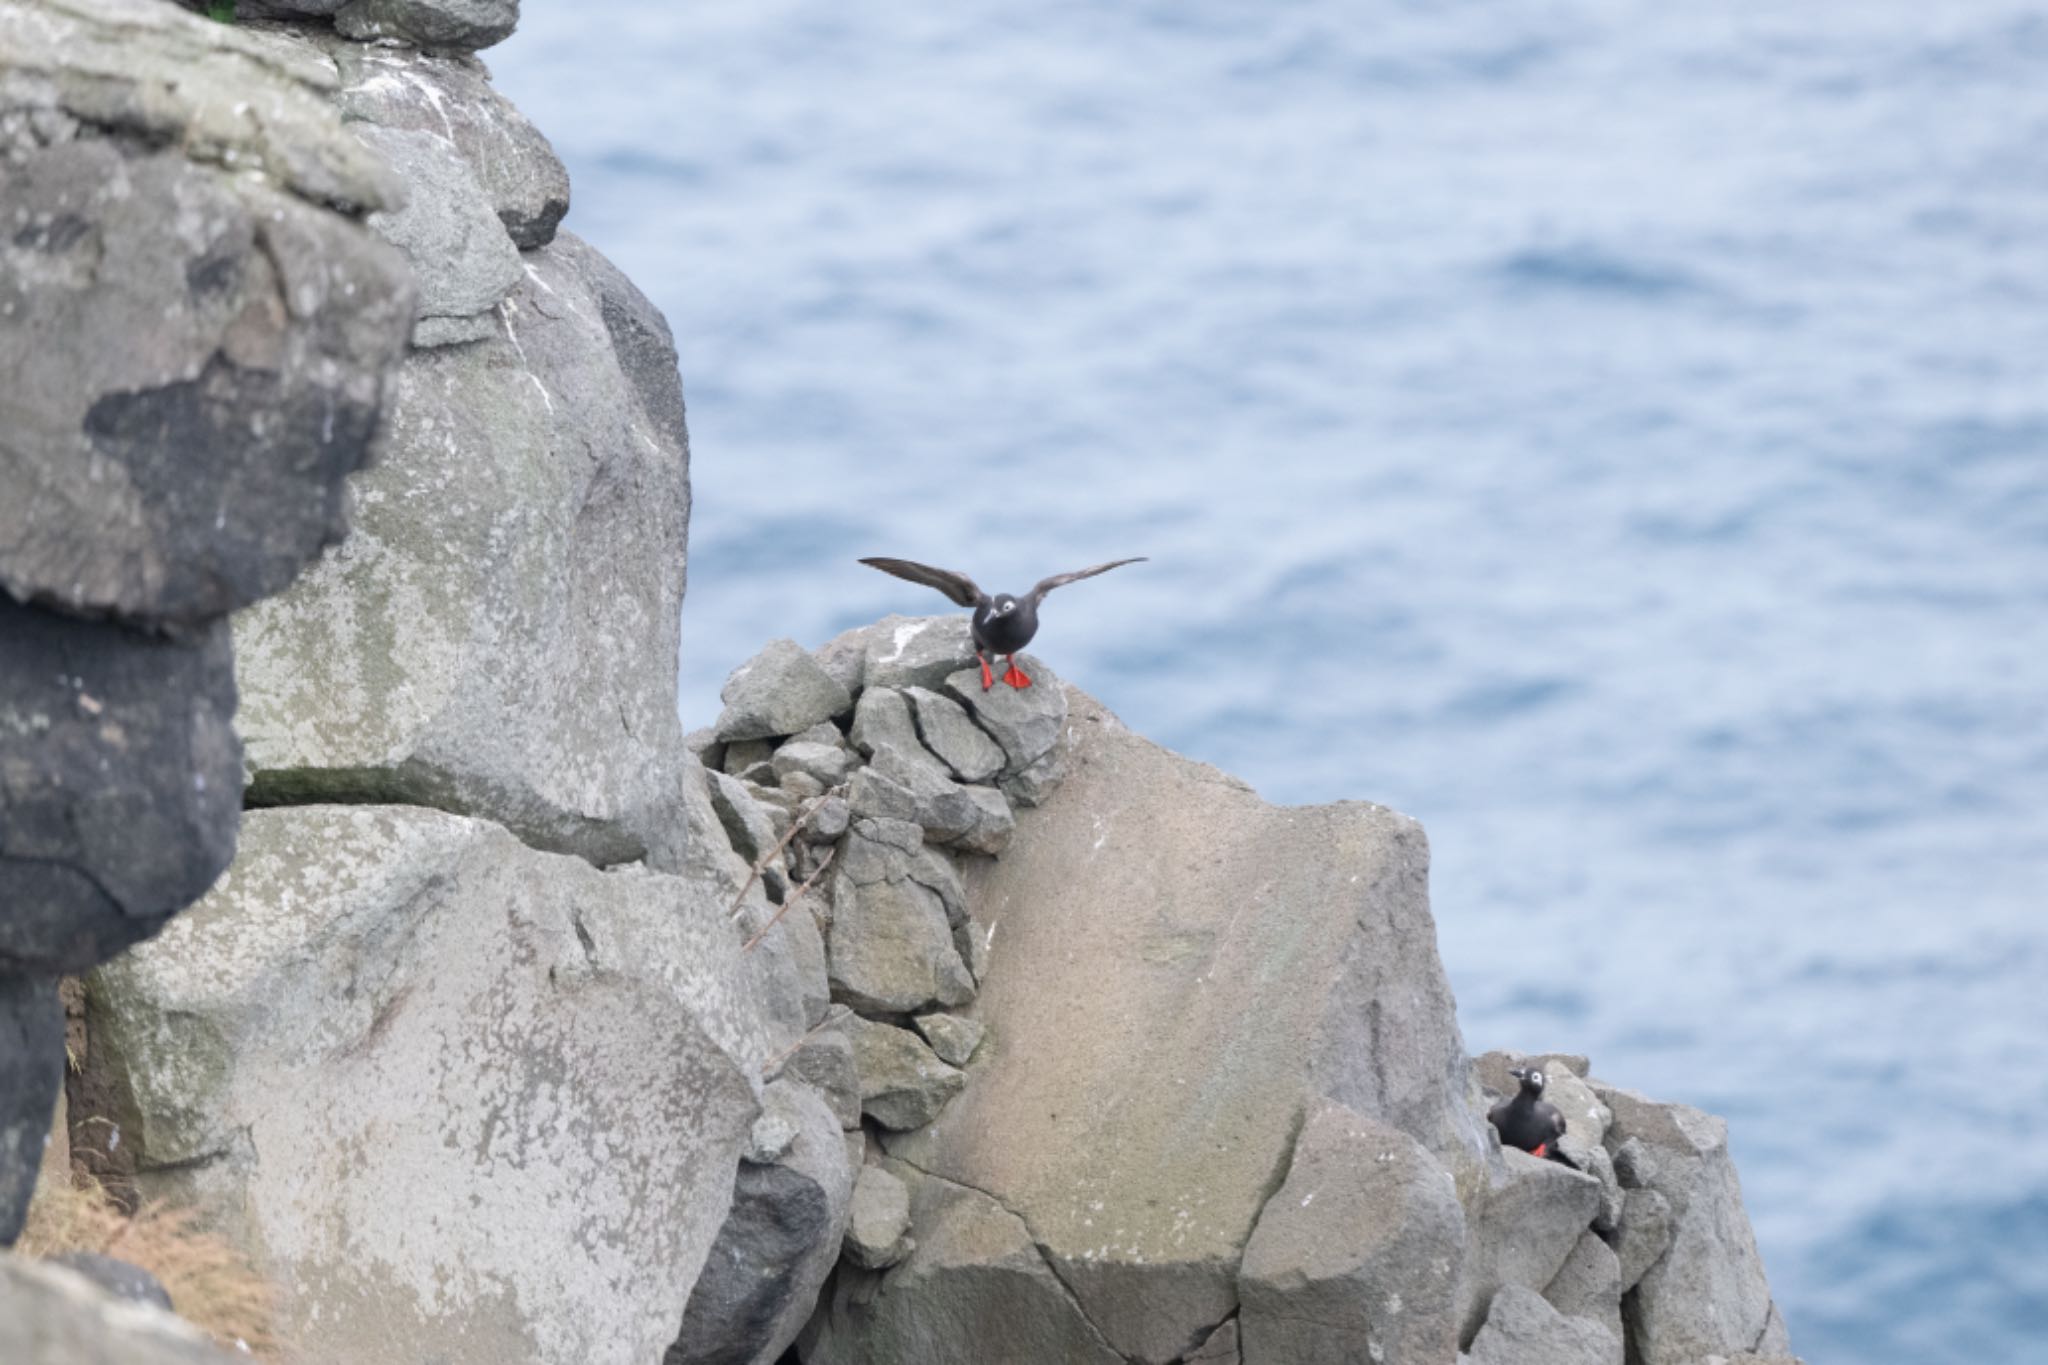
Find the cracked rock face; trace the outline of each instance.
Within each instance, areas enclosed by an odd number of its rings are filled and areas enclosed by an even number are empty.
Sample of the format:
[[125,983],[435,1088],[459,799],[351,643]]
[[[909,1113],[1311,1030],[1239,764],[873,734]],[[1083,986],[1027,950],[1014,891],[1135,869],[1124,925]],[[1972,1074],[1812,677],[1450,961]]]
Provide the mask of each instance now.
[[910,1365],[914,1362],[1014,1361],[1090,1365],[1123,1365],[1041,1255],[1025,1222],[980,1191],[925,1176],[903,1163],[887,1162],[884,1168],[908,1187],[916,1247],[907,1258],[884,1273],[843,1265],[802,1338],[801,1353],[806,1365]]
[[[415,808],[326,807],[251,813],[238,862],[221,887],[155,941],[96,973],[90,984],[93,1037],[127,1109],[122,1123],[145,1192],[193,1202],[258,1256],[285,1293],[284,1330],[308,1361],[439,1360],[455,1365],[555,1359],[643,1365],[669,1347],[733,1195],[734,1174],[758,1109],[752,1077],[786,1037],[768,1034],[724,907],[693,881],[632,870],[603,874],[579,859],[537,852],[484,823]],[[821,1110],[838,1162],[837,1125]]]
[[53,980],[0,975],[0,1245],[11,1244],[19,1233],[43,1158],[44,1143],[63,1073],[63,1020]]
[[[1198,1344],[1237,1306],[1237,1265],[1269,1192],[1288,1168],[1297,1114],[1328,1099],[1408,1134],[1453,1171],[1477,1169],[1488,1146],[1467,1103],[1467,1068],[1424,897],[1426,851],[1419,826],[1389,811],[1359,803],[1301,810],[1267,807],[1245,786],[1132,735],[1085,695],[1068,693],[1069,778],[1043,806],[1019,814],[1014,842],[999,861],[970,868],[969,897],[977,927],[993,936],[978,1000],[962,1012],[989,1028],[966,1089],[928,1128],[887,1138],[890,1154],[990,1195],[1018,1217],[1113,1349],[1132,1360],[1171,1362]],[[1173,1028],[1132,1030],[1130,1019],[1172,1018]],[[1031,762],[1046,752],[1021,739],[1011,758]]]

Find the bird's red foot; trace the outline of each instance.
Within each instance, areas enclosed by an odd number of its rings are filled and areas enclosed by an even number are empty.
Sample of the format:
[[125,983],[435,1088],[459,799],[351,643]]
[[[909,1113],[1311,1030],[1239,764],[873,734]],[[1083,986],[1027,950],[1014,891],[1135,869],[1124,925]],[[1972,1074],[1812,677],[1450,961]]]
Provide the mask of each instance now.
[[977,653],[977,659],[980,664],[983,688],[985,692],[993,687],[995,679],[991,667],[986,659]]
[[1014,688],[1020,689],[1032,686],[1032,680],[1019,669],[1012,659],[1002,679]]

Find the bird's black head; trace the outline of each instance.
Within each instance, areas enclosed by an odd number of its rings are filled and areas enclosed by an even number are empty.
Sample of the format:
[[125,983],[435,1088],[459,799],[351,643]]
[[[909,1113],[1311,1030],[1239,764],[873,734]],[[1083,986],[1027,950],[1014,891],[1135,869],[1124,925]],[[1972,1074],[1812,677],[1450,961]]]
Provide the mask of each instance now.
[[1540,1068],[1511,1067],[1509,1074],[1517,1078],[1523,1092],[1533,1097],[1540,1097],[1546,1085],[1546,1079]]
[[994,596],[991,600],[989,615],[993,618],[999,618],[1009,615],[1018,608],[1019,602],[1012,594],[1002,593]]

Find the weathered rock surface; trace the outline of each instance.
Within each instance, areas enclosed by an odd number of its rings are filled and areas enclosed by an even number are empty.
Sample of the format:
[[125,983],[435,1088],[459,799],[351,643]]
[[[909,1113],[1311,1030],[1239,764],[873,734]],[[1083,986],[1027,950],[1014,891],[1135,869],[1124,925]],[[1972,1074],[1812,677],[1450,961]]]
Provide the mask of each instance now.
[[1005,751],[955,701],[924,688],[912,687],[903,692],[913,709],[917,732],[926,747],[946,763],[955,778],[963,783],[985,783],[1000,775],[1006,763]]
[[952,872],[922,847],[922,830],[905,821],[862,818],[848,834],[834,878],[832,926],[828,946],[833,998],[873,1012],[899,1014],[922,1010],[933,1003],[955,1007],[973,998],[974,982],[956,951],[944,887]]
[[793,735],[852,709],[853,703],[847,689],[826,673],[793,640],[776,640],[731,675],[720,692],[724,708],[714,728],[720,739],[731,741]]
[[1553,1281],[1583,1237],[1599,1207],[1600,1185],[1593,1177],[1515,1149],[1506,1149],[1500,1166],[1489,1167],[1482,1182],[1465,1193],[1468,1247],[1461,1292],[1462,1339],[1471,1339],[1490,1304],[1504,1286],[1518,1286],[1540,1292]]
[[978,668],[964,668],[946,677],[944,690],[964,706],[978,726],[996,741],[1006,757],[1001,771],[1005,777],[1023,773],[1046,758],[1060,739],[1069,711],[1065,687],[1050,670],[1033,656],[1023,655],[1017,661],[1035,681],[1031,687],[1020,689],[1002,685],[983,690]]
[[928,1362],[984,1362],[989,1365],[1122,1365],[1041,1255],[1025,1222],[979,1191],[925,1176],[898,1162],[886,1167],[908,1186],[917,1246],[906,1259],[883,1274],[842,1263],[826,1301],[803,1333],[801,1353],[806,1365],[910,1365]]
[[842,1033],[827,1029],[810,1036],[787,1058],[779,1074],[798,1080],[815,1090],[827,1103],[842,1129],[856,1128],[860,1125],[861,1103],[860,1079],[851,1041]]
[[966,1066],[978,1047],[985,1031],[983,1025],[973,1019],[944,1013],[920,1015],[912,1022],[941,1059],[954,1066]]
[[505,304],[503,334],[469,346],[412,352],[400,371],[385,458],[357,481],[356,533],[284,595],[237,618],[252,802],[381,801],[424,805],[498,820],[533,845],[607,865],[647,857],[666,870],[678,865],[677,769],[683,753],[675,703],[674,658],[683,578],[688,460],[670,349],[667,385],[644,373],[643,345],[660,316],[590,248],[566,234],[524,257],[524,277]]
[[[1097,704],[1076,692],[1069,722],[1072,776],[1043,807],[1020,814],[1015,842],[1000,860],[969,870],[976,923],[995,937],[977,1003],[965,1013],[991,1028],[966,1089],[929,1128],[888,1138],[891,1154],[987,1194],[1018,1216],[1111,1346],[1133,1359],[1167,1362],[1195,1346],[1237,1306],[1237,1263],[1268,1194],[1285,1171],[1300,1117],[1328,1099],[1406,1132],[1463,1179],[1474,1180],[1489,1144],[1469,1106],[1467,1068],[1425,901],[1426,844],[1415,823],[1376,806],[1271,809],[1242,784],[1133,736]],[[1027,762],[1062,731],[1051,726],[1011,755]],[[1139,1026],[1171,1017],[1171,1030]]]
[[1465,1247],[1464,1219],[1455,1192],[1441,1167],[1409,1135],[1338,1105],[1325,1105],[1309,1117],[1298,1140],[1285,1181],[1266,1204],[1243,1255],[1238,1283],[1243,1360],[1249,1365],[1338,1365],[1365,1360],[1399,1361],[1407,1365],[1452,1365],[1458,1349],[1457,1288]]
[[844,1243],[845,1254],[853,1264],[865,1269],[883,1270],[903,1259],[909,1252],[910,1205],[908,1189],[900,1178],[881,1164],[866,1164],[861,1167],[856,1180]]
[[913,618],[891,614],[877,623],[847,631],[815,652],[814,658],[830,677],[851,692],[867,687],[939,689],[950,675],[974,661],[969,616],[958,613],[940,616]]
[[1241,1334],[1238,1320],[1233,1318],[1220,1325],[1205,1341],[1185,1358],[1185,1365],[1242,1365]]
[[[1636,1138],[1654,1155],[1654,1163],[1631,1161],[1631,1178],[1640,1178],[1669,1204],[1671,1233],[1670,1248],[1644,1271],[1623,1305],[1634,1355],[1644,1365],[1687,1365],[1710,1354],[1785,1353],[1788,1349],[1781,1318],[1777,1317],[1728,1149],[1725,1121],[1685,1105],[1658,1102],[1622,1088],[1595,1085],[1596,1094],[1614,1115],[1608,1137],[1618,1146]],[[1624,1211],[1624,1236],[1634,1212]],[[1630,1258],[1624,1253],[1623,1280],[1627,1279]]]
[[78,613],[192,627],[280,589],[343,530],[343,479],[367,459],[386,372],[403,345],[412,292],[399,255],[331,203],[373,208],[399,200],[399,184],[326,103],[333,68],[152,0],[6,2],[0,11],[0,199],[13,217],[0,263],[0,367],[11,393],[0,458],[0,589]]
[[224,1365],[233,1358],[214,1348],[197,1329],[157,1307],[111,1297],[74,1270],[0,1253],[0,1359],[11,1365]]
[[548,244],[569,207],[570,187],[566,171],[547,140],[510,101],[495,90],[483,65],[477,59],[335,40],[322,46],[336,62],[343,82],[338,104],[347,116],[387,129],[438,134],[450,141],[466,163],[515,247],[525,250]]
[[240,750],[231,725],[237,696],[227,627],[217,623],[187,644],[15,604],[0,593],[0,971],[59,973],[83,970],[157,931],[168,918],[203,893],[232,859],[240,810]]
[[772,1084],[763,1095],[764,1109],[792,1114],[796,1127],[781,1158],[765,1165],[742,1161],[733,1186],[731,1209],[691,1293],[679,1334],[664,1357],[665,1365],[772,1365],[802,1329],[839,1254],[854,1182],[839,1124],[822,1098],[793,1079]]
[[1564,1316],[1532,1290],[1511,1284],[1496,1295],[1485,1322],[1467,1356],[1472,1365],[1607,1365],[1619,1355],[1619,1343],[1594,1321]]
[[1618,1257],[1596,1232],[1585,1233],[1556,1277],[1542,1290],[1544,1299],[1566,1317],[1587,1319],[1601,1327],[1608,1337],[1608,1344],[1600,1365],[1623,1365],[1625,1354],[1621,1300],[1622,1290]]
[[238,862],[218,889],[155,942],[95,974],[90,987],[94,1043],[125,1101],[120,1120],[146,1190],[194,1201],[256,1253],[286,1292],[284,1329],[306,1362],[439,1359],[453,1365],[510,1360],[650,1361],[669,1345],[732,1195],[734,1170],[757,1110],[753,1074],[785,1038],[769,1034],[723,903],[694,881],[631,869],[602,874],[580,860],[531,851],[493,825],[420,809],[322,807],[251,813]]
[[371,215],[368,224],[405,254],[419,287],[411,339],[416,348],[474,341],[492,335],[499,327],[494,311],[522,276],[520,255],[468,163],[448,139],[435,132],[361,124],[356,133],[405,177],[410,190],[404,207]]
[[349,0],[335,11],[336,28],[345,36],[361,41],[394,40],[425,48],[470,51],[487,47],[508,38],[517,26],[520,0]]
[[0,1247],[11,1245],[19,1234],[44,1156],[44,1142],[63,1077],[63,1022],[53,979],[0,975]]
[[923,1040],[910,1031],[854,1015],[843,1026],[853,1045],[862,1085],[863,1113],[887,1130],[911,1130],[929,1124],[966,1085],[963,1073],[939,1060]]

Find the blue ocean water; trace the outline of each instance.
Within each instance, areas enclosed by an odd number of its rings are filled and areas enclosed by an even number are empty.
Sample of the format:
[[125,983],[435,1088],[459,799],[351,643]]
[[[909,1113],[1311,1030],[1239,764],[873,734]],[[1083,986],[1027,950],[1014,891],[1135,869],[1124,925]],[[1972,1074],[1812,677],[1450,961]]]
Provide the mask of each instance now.
[[1180,0],[701,5],[622,0],[600,8],[536,3],[490,64],[572,168],[575,230],[613,255],[668,313],[690,401],[695,493],[683,662],[686,723],[707,723],[724,673],[778,633],[813,645],[852,623],[946,604],[851,562],[881,552],[956,566],[999,588],[1126,553],[1153,558],[1050,599],[1038,652],[1144,732],[1292,802],[1368,797],[1422,818],[1434,844],[1433,902],[1468,1044],[1589,1051],[1604,1077],[1726,1114],[1758,1234],[1797,1348],[1814,1362],[1927,1365],[2048,1360],[2048,372],[2048,8],[2015,0],[1674,4],[1643,0]]

